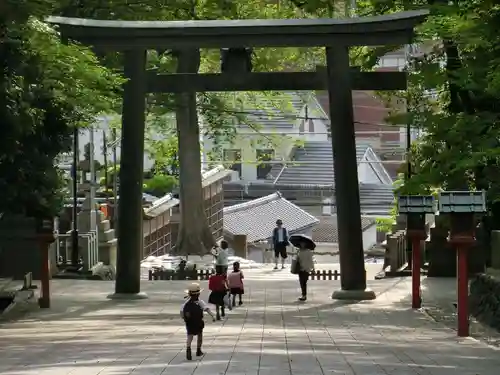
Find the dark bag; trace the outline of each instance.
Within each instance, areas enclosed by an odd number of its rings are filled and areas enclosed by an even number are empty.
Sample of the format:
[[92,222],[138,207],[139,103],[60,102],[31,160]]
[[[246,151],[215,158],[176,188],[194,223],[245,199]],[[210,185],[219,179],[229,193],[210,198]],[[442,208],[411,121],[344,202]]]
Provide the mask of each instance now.
[[297,256],[292,259],[291,266],[290,270],[292,274],[298,274],[300,271],[300,263],[298,258]]
[[195,322],[199,322],[203,320],[203,310],[198,301],[193,301],[191,298],[184,306],[183,311],[184,319],[187,321]]

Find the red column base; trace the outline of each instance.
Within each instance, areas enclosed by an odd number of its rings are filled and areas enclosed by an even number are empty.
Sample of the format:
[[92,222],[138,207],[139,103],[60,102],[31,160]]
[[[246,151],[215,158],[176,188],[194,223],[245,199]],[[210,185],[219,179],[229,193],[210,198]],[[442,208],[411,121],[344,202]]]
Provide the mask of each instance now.
[[463,245],[457,249],[457,298],[458,332],[458,337],[468,337],[469,335],[468,288],[468,276],[467,253],[467,249]]
[[50,308],[50,299],[45,298],[41,297],[38,300],[39,307],[42,308]]
[[408,230],[407,233],[411,240],[412,248],[412,308],[417,309],[421,308],[422,303],[421,290],[420,277],[421,279],[421,241],[427,237],[426,232],[421,230]]
[[420,238],[412,238],[412,308],[416,309],[421,308],[421,301],[422,303],[421,294],[420,281],[421,273],[420,275],[421,266],[420,262],[421,258],[420,249]]
[[457,335],[460,337],[467,337],[470,335],[469,328],[469,312],[468,303],[469,305],[468,296],[469,292],[468,287],[468,249],[474,244],[475,240],[473,235],[465,234],[455,234],[450,237],[450,242],[456,247],[457,253],[457,316],[458,320]]

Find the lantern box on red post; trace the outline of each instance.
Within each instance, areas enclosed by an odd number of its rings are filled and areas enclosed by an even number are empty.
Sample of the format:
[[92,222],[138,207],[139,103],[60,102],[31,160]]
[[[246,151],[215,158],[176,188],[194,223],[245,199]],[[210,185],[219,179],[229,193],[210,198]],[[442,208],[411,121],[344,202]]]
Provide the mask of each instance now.
[[50,280],[49,257],[49,245],[55,240],[54,233],[54,218],[43,218],[38,220],[37,225],[37,232],[39,248],[42,253],[41,276],[41,294],[38,301],[41,308],[50,308]]
[[457,252],[457,293],[458,327],[458,336],[462,337],[469,336],[468,287],[468,252],[475,243],[475,215],[486,213],[486,200],[484,191],[446,191],[439,194],[439,214],[445,214],[450,216],[450,231],[449,242]]
[[398,213],[407,215],[407,237],[411,240],[412,248],[412,308],[420,308],[422,300],[420,288],[421,266],[422,255],[421,252],[421,242],[427,238],[426,223],[426,214],[435,214],[436,210],[436,206],[434,197],[430,195],[427,196],[419,195],[398,196]]

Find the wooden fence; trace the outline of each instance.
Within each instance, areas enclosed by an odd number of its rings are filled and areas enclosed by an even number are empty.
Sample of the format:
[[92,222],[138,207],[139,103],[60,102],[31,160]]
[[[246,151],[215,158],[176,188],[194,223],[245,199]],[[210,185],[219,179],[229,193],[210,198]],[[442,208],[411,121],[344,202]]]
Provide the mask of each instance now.
[[215,273],[215,270],[192,270],[178,271],[176,272],[172,270],[152,270],[150,269],[148,273],[148,279],[151,280],[208,280],[211,275]]
[[[148,279],[151,280],[208,280],[211,275],[216,271],[213,270],[196,270],[178,271],[176,272],[172,270],[154,270],[150,269],[148,273]],[[333,270],[317,270],[310,273],[310,280],[339,280],[341,275],[337,270],[331,271]]]

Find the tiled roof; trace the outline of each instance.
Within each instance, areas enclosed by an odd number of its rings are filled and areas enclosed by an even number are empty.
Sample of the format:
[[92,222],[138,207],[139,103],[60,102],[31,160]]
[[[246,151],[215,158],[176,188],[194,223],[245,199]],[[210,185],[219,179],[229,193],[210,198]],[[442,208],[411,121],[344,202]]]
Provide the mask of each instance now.
[[206,171],[202,171],[202,187],[206,187],[215,182],[222,179],[226,179],[231,175],[233,171],[228,169],[226,169],[221,165]]
[[[275,164],[270,172],[270,174],[275,182],[279,184],[309,184],[334,185],[333,154],[331,142],[327,141],[323,142],[315,142],[311,141],[306,143],[301,147],[297,147],[293,156],[293,161],[284,168],[279,164]],[[369,146],[366,144],[356,144],[356,155],[359,164]]]
[[143,202],[150,204],[151,204],[160,198],[157,197],[147,193],[143,193],[142,195],[143,199]]
[[[296,185],[292,184],[279,184],[275,185],[271,184],[252,184],[244,185],[237,181],[224,183],[224,194],[225,204],[235,204],[271,194],[279,190],[283,196],[289,200],[299,205],[303,202],[314,202],[319,205],[324,199],[329,198],[332,200],[332,211],[335,212],[335,205],[334,188],[331,186],[321,186],[309,184]],[[383,215],[388,214],[393,205],[394,197],[392,186],[386,185],[361,183],[359,186],[361,210],[361,214],[372,215]]]
[[[315,242],[319,242],[338,243],[338,235],[337,218],[335,214],[331,216],[324,216],[320,217],[320,222],[312,230],[312,237]],[[371,217],[363,216],[361,218],[362,230],[365,231],[373,225],[375,225],[375,218]]]
[[178,205],[180,201],[172,196],[171,194],[168,194],[163,197],[155,200],[150,207],[144,208],[144,214],[149,217],[155,217]]
[[320,221],[316,218],[287,200],[278,192],[244,203],[239,204],[224,208],[224,233],[230,235],[245,234],[249,243],[268,240],[270,238],[277,219],[281,219],[290,234],[297,233],[313,226]]
[[[305,104],[305,97],[296,92],[283,92],[283,94],[275,97],[269,97],[263,96],[261,101],[259,97],[255,103],[255,108],[245,108],[245,112],[251,113],[247,117],[251,125],[255,125],[264,131],[269,130],[289,130],[293,128],[296,122],[296,117]],[[248,128],[247,124],[241,124],[237,127],[243,129]]]

